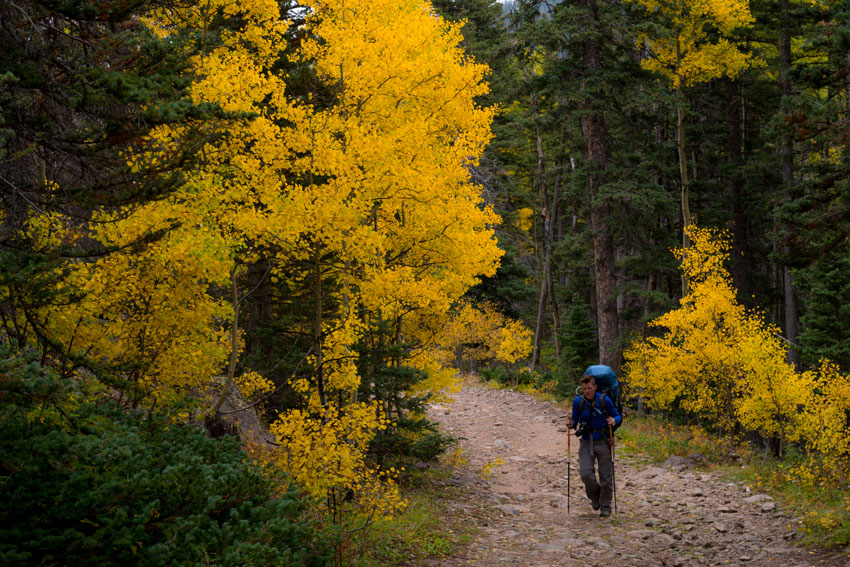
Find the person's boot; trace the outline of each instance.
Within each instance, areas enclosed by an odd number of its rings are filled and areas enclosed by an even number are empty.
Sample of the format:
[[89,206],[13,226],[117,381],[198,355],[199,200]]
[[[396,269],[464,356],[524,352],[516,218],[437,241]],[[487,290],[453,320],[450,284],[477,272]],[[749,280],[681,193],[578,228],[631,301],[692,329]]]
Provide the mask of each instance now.
[[602,508],[600,512],[600,517],[610,517],[611,515],[611,509],[606,507],[607,508]]
[[595,497],[591,499],[591,505],[593,510],[599,510],[600,508],[600,498],[601,494],[599,493],[601,492],[598,488],[595,493]]

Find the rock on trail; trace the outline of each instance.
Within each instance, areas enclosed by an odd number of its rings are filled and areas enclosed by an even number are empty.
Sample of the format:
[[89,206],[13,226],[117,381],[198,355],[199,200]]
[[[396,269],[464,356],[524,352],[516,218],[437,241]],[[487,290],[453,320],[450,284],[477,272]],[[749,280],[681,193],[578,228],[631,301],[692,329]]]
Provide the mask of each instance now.
[[[693,470],[691,459],[676,459],[663,465],[652,465],[643,457],[616,454],[617,511],[612,518],[600,518],[587,501],[578,473],[578,438],[571,438],[571,459],[567,457],[567,433],[563,408],[511,390],[495,390],[467,381],[453,404],[432,405],[428,414],[448,432],[459,438],[469,464],[457,470],[451,482],[463,486],[467,499],[448,505],[455,521],[477,527],[478,537],[450,558],[425,560],[428,567],[497,566],[543,567],[576,565],[605,567],[644,566],[850,567],[850,557],[802,549],[795,541],[793,522],[770,496],[750,493],[742,484],[724,482],[718,475]],[[569,515],[567,512],[568,463],[571,467]]]

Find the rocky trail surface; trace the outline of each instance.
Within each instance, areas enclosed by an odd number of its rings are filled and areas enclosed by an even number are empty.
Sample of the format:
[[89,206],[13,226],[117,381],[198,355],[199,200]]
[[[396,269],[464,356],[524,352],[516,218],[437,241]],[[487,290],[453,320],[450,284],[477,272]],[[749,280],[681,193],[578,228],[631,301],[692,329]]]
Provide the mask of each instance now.
[[[448,432],[459,438],[467,465],[458,468],[450,483],[461,487],[464,498],[449,504],[450,523],[474,526],[477,536],[452,557],[425,560],[428,567],[501,566],[542,567],[579,565],[585,567],[666,566],[850,567],[850,558],[844,555],[808,550],[797,543],[792,520],[770,496],[753,493],[744,484],[724,482],[717,473],[695,470],[686,460],[672,461],[661,467],[640,456],[616,453],[617,514],[604,519],[591,509],[578,474],[578,440],[571,438],[571,459],[567,459],[567,433],[563,408],[511,390],[494,390],[468,381],[450,404],[432,405],[428,413]],[[568,482],[570,486],[570,514],[567,510]],[[568,463],[573,473],[568,480]]]

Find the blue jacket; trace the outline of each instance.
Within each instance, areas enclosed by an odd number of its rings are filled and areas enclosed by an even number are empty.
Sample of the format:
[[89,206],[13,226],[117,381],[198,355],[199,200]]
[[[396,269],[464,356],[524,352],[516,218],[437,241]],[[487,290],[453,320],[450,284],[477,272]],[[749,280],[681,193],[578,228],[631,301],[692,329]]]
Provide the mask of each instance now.
[[[622,418],[617,411],[611,399],[606,395],[596,392],[593,404],[582,395],[577,396],[574,400],[572,410],[572,416],[573,428],[578,427],[579,423],[584,422],[589,422],[589,428],[581,438],[589,439],[591,434],[594,440],[608,439],[608,431],[607,416],[614,417],[616,425],[621,424]],[[604,402],[604,410],[602,405]]]

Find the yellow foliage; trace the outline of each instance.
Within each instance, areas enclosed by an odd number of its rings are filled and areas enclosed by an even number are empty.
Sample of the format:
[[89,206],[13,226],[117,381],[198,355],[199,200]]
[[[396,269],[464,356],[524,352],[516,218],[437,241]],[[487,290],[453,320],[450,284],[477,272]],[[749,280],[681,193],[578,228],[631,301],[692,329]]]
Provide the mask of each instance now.
[[[671,28],[667,34],[656,37],[643,36],[638,39],[638,46],[648,46],[651,56],[642,62],[643,67],[657,72],[670,79],[674,87],[688,86],[722,77],[734,77],[755,61],[752,57],[742,52],[726,39],[736,28],[750,26],[754,21],[746,0],[633,0],[653,11],[659,11],[670,18]],[[712,28],[716,29],[716,34],[708,33]]]
[[650,326],[666,330],[663,334],[635,344],[626,352],[626,372],[630,384],[642,389],[651,406],[668,409],[676,402],[684,409],[711,420],[728,432],[738,423],[769,436],[779,436],[789,439],[796,435],[797,405],[809,392],[812,384],[785,362],[785,348],[778,338],[778,330],[756,314],[747,312],[736,300],[730,277],[723,265],[728,259],[729,241],[726,233],[692,227],[687,227],[693,245],[684,255],[680,249],[676,253],[682,263],[682,270],[692,284],[689,294],[680,301],[680,308],[669,312],[651,322]]
[[458,357],[471,358],[478,361],[496,361],[504,363],[513,363],[529,355],[532,348],[532,332],[519,321],[504,316],[491,305],[484,303],[474,305],[464,301],[445,324],[437,340],[443,352],[443,360],[448,363]]
[[319,414],[312,414],[298,409],[280,414],[271,428],[280,449],[266,456],[272,463],[289,473],[293,480],[316,497],[328,498],[332,495],[341,496],[352,490],[357,499],[356,515],[389,516],[404,505],[394,479],[396,470],[383,471],[369,466],[365,460],[367,446],[375,432],[386,428],[389,422],[381,416],[378,403],[359,403],[340,408],[333,404]]
[[675,404],[720,426],[727,432],[737,425],[768,437],[801,444],[809,458],[796,472],[805,482],[834,481],[847,478],[850,468],[850,377],[840,373],[837,366],[825,360],[818,370],[798,372],[786,362],[785,346],[779,337],[779,329],[767,323],[757,314],[748,312],[737,303],[729,274],[723,265],[728,259],[729,239],[726,233],[692,227],[685,228],[693,243],[685,255],[678,249],[683,272],[691,281],[691,289],[678,308],[652,321],[651,326],[663,330],[663,334],[633,344],[626,352],[626,377],[631,385],[640,389],[651,407],[670,408]]
[[445,360],[440,350],[436,348],[431,348],[410,359],[407,363],[410,366],[426,373],[427,378],[411,387],[411,394],[420,395],[427,393],[431,394],[429,400],[434,403],[449,402],[453,401],[450,395],[460,391],[461,385],[457,369],[451,367],[450,362]]
[[[227,253],[221,242],[214,238],[205,240],[184,231],[175,231],[140,252],[132,249],[110,254],[94,262],[73,264],[64,283],[69,292],[80,294],[80,299],[70,304],[48,308],[42,314],[51,333],[70,350],[131,368],[127,378],[139,388],[137,395],[149,396],[151,403],[166,404],[183,399],[192,390],[203,393],[220,370],[230,351],[227,333],[219,326],[228,320],[230,311],[225,303],[210,296],[207,290],[210,283],[223,281],[227,277],[226,262],[215,261],[215,253]],[[122,223],[106,223],[94,234],[104,243],[124,244],[122,231],[129,229],[138,217],[132,216]]]
[[83,234],[73,225],[71,219],[57,212],[45,212],[43,213],[32,213],[23,229],[23,233],[38,249],[51,249],[63,245],[70,245],[77,241]]
[[274,383],[254,371],[249,371],[235,378],[235,381],[242,395],[247,399],[255,399],[274,390]]
[[468,465],[469,461],[467,457],[463,454],[463,450],[461,447],[457,447],[452,453],[448,455],[446,459],[446,463],[452,468],[460,468]]
[[517,217],[516,226],[524,232],[528,233],[532,226],[532,222],[533,210],[527,207],[526,208],[522,208],[517,211]]
[[485,480],[489,480],[493,473],[495,468],[504,464],[504,462],[500,457],[492,461],[488,461],[482,468],[479,474],[480,477]]
[[818,467],[818,475],[832,482],[845,483],[850,473],[850,411],[850,377],[839,372],[839,368],[833,363],[824,360],[821,366],[816,372],[811,372],[815,388],[804,406],[800,422],[801,436],[812,450],[823,458]]

